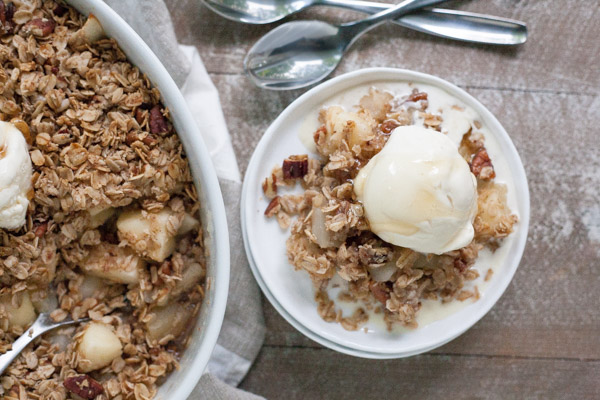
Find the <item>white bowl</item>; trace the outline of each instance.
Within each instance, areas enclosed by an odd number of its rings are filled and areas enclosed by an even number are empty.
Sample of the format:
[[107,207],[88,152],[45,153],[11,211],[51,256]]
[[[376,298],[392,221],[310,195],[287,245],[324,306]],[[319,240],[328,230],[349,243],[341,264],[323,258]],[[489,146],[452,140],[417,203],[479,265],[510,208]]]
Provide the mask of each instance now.
[[206,239],[205,243],[208,255],[206,286],[206,297],[202,305],[190,342],[180,361],[181,368],[171,373],[165,383],[159,387],[156,399],[169,399],[182,400],[187,398],[196,385],[204,371],[217,340],[224,316],[229,284],[229,238],[224,206],[216,174],[201,134],[180,91],[165,68],[147,45],[125,21],[101,0],[66,0],[84,15],[91,13],[97,17],[107,35],[116,40],[131,62],[147,75],[152,83],[161,92],[161,100],[169,109],[174,126],[183,144],[195,182],[201,204],[201,217]]
[[[412,71],[388,68],[369,68],[338,76],[308,91],[284,110],[268,129],[257,146],[246,172],[241,202],[242,226],[246,250],[253,273],[265,295],[282,316],[297,329],[310,338],[323,345],[346,354],[370,358],[398,358],[426,352],[446,343],[463,333],[485,315],[499,299],[509,284],[519,264],[526,242],[529,219],[529,193],[525,172],[518,154],[507,133],[494,116],[479,102],[463,90],[437,77]],[[389,332],[382,326],[368,324],[368,332],[344,330],[340,325],[323,321],[317,313],[312,284],[306,272],[294,270],[287,260],[285,244],[290,232],[280,229],[275,219],[266,219],[263,213],[268,203],[262,192],[261,183],[275,165],[279,165],[286,156],[308,152],[297,133],[305,124],[307,115],[316,115],[317,110],[331,98],[354,87],[380,81],[391,82],[406,81],[434,86],[447,92],[474,110],[489,129],[492,137],[485,140],[496,143],[496,154],[490,153],[497,169],[498,178],[509,177],[509,204],[519,217],[515,230],[502,244],[503,256],[499,272],[494,274],[480,299],[441,319],[410,331],[405,330]]]

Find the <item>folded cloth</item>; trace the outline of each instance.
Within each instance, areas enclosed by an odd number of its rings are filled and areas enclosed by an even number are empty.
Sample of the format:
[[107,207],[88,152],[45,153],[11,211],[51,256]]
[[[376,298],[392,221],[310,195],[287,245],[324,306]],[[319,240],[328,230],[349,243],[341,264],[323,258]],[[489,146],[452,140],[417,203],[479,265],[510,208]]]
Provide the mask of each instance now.
[[210,79],[195,48],[190,46],[178,46],[170,15],[163,0],[104,0],[130,24],[160,59],[181,89],[210,153],[219,178],[227,213],[231,252],[231,273],[229,297],[225,317],[219,338],[206,372],[193,392],[189,399],[227,399],[254,400],[260,397],[235,389],[249,369],[263,344],[265,329],[259,290],[250,272],[243,246],[239,211],[241,181],[237,163],[220,105],[218,93]]

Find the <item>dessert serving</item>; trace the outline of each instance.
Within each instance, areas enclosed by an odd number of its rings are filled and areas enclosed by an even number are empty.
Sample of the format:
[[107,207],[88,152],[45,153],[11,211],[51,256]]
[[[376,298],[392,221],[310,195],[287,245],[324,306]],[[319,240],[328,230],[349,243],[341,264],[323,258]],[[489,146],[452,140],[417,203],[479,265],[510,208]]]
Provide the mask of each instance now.
[[25,332],[40,312],[49,313],[53,321],[88,317],[90,321],[52,331],[37,339],[11,364],[0,379],[0,397],[7,399],[39,398],[48,399],[87,398],[151,399],[171,372],[177,369],[205,293],[206,259],[198,196],[183,147],[157,91],[141,71],[130,63],[114,39],[106,38],[96,17],[87,18],[65,4],[49,1],[16,1],[12,3],[0,2],[1,45],[0,51],[0,131],[0,354],[8,351],[17,337]]
[[[316,156],[298,153],[285,158],[263,182],[262,189],[269,202],[264,214],[277,219],[281,227],[291,231],[286,244],[288,259],[295,269],[308,272],[314,287],[319,316],[326,321],[339,322],[346,330],[358,330],[372,318],[382,318],[389,330],[397,326],[415,329],[421,320],[429,322],[443,316],[430,317],[439,309],[457,310],[446,305],[477,300],[499,264],[493,256],[519,220],[507,203],[507,185],[497,178],[493,159],[487,149],[487,128],[474,110],[444,91],[429,85],[407,82],[355,87],[338,96],[309,118],[318,119],[315,129],[305,128],[310,138],[302,140]],[[284,187],[293,188],[298,182],[302,188],[301,194],[284,193]],[[426,309],[430,315],[425,319],[419,315]]]

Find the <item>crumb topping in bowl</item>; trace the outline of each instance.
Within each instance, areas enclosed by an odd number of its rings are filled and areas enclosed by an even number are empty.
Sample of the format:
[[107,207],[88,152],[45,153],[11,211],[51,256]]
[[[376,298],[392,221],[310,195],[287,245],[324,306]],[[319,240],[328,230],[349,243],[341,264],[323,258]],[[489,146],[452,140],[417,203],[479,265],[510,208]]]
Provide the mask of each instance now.
[[0,387],[2,398],[19,398],[23,393],[62,400],[71,396],[145,399],[153,397],[157,388],[178,365],[179,356],[186,346],[191,319],[196,315],[204,297],[206,259],[198,211],[200,206],[185,153],[158,92],[141,72],[129,62],[114,40],[106,38],[95,17],[86,18],[70,7],[51,1],[20,1],[14,6],[0,2],[0,21],[4,30],[0,42],[0,118],[13,121],[29,144],[29,156],[33,165],[32,192],[24,226],[16,230],[0,229],[0,353],[8,350],[18,335],[23,333],[39,312],[51,312],[52,319],[91,317],[92,323],[56,330],[35,341],[5,372]]

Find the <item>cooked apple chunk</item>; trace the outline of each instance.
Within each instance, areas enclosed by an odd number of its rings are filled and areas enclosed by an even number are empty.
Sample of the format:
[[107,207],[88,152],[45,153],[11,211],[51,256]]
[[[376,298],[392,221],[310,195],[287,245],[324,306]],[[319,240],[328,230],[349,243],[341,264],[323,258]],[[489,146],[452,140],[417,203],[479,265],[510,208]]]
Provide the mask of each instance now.
[[513,214],[507,203],[507,189],[505,185],[487,181],[478,181],[478,212],[474,221],[474,226],[476,239],[482,242],[505,237],[513,231],[513,226],[518,220],[517,216]]
[[171,255],[176,246],[175,237],[182,224],[182,219],[174,212],[169,208],[165,208],[156,213],[152,213],[141,210],[134,210],[125,212],[120,215],[117,221],[117,227],[120,239],[126,242],[140,254],[148,257],[157,262],[161,262]]
[[165,306],[156,308],[151,311],[151,318],[146,324],[148,336],[151,340],[159,341],[169,335],[172,335],[171,339],[175,338],[182,333],[191,315],[190,311],[183,305],[177,302],[173,302]]
[[94,247],[91,251],[87,259],[80,267],[86,274],[109,280],[114,282],[126,284],[135,284],[139,282],[139,270],[145,267],[145,262],[130,249],[126,247],[120,247],[117,245],[104,243]]
[[79,338],[79,342],[77,346],[77,352],[80,358],[78,368],[80,372],[85,373],[103,368],[108,365],[116,358],[122,354],[122,345],[111,326],[96,322],[91,322],[85,329],[83,335]]
[[177,230],[177,235],[184,235],[199,227],[199,221],[191,215],[187,213],[185,213],[182,221],[178,231]]
[[320,111],[319,120],[323,125],[323,135],[319,135],[316,139],[316,143],[320,153],[324,155],[330,155],[342,147],[342,141],[346,141],[351,151],[354,146],[363,144],[375,137],[375,130],[377,123],[368,110],[364,109],[358,112],[349,112],[338,106],[332,106]]
[[0,309],[3,309],[3,315],[5,312],[9,328],[18,327],[22,329],[28,328],[35,320],[37,316],[29,295],[27,292],[23,292],[17,295],[16,304],[14,303],[11,295],[5,295],[0,298]]
[[90,228],[96,228],[104,224],[109,218],[113,216],[116,210],[112,207],[106,208],[100,208],[96,207],[89,210],[90,218]]

